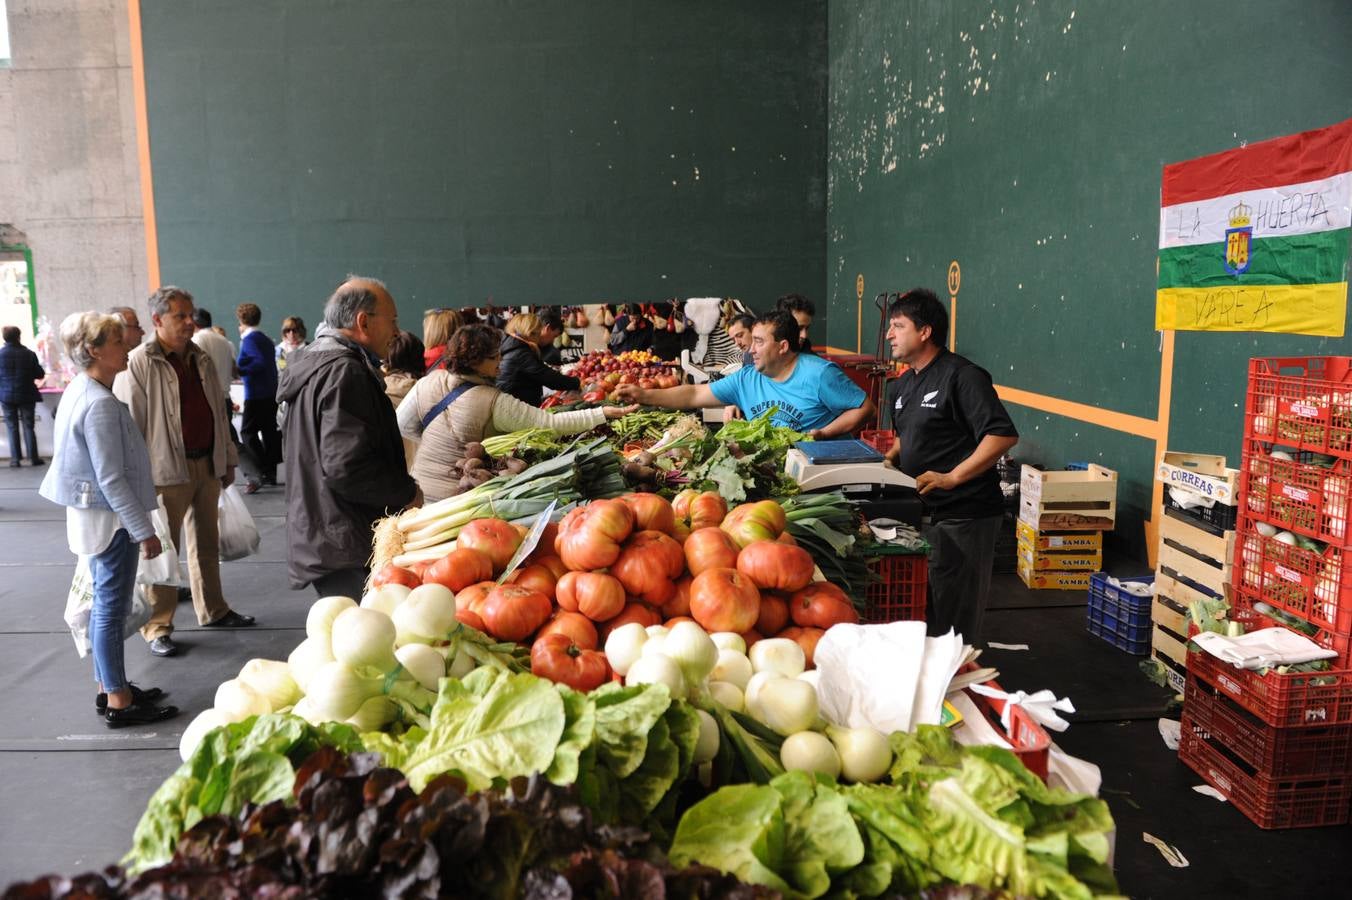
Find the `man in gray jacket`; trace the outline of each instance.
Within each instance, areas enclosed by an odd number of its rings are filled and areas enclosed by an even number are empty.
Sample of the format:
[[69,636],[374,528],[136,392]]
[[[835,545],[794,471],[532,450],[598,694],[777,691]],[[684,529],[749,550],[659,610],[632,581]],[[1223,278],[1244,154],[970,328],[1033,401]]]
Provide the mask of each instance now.
[[[171,538],[176,546],[183,547],[188,561],[192,598],[200,625],[219,627],[244,627],[254,625],[254,618],[231,610],[222,593],[219,566],[218,502],[222,488],[234,482],[238,456],[230,439],[224,389],[219,383],[215,368],[204,352],[192,342],[193,296],[181,288],[165,285],[148,299],[154,334],[129,354],[127,368],[114,382],[114,395],[126,403],[149,448],[153,481],[166,509]],[[171,656],[178,652],[171,635],[178,594],[176,587],[156,585],[149,590],[153,613],[141,632],[156,656]],[[185,520],[188,527],[186,548],[181,541]]]
[[288,404],[283,430],[287,452],[284,463],[288,511],[288,571],[293,588],[312,586],[320,596],[341,595],[359,599],[364,589],[375,521],[384,515],[423,503],[421,493],[407,471],[401,435],[378,368],[398,330],[396,304],[384,284],[374,279],[351,275],[326,302],[324,322],[313,342],[286,367],[281,376],[277,399]]

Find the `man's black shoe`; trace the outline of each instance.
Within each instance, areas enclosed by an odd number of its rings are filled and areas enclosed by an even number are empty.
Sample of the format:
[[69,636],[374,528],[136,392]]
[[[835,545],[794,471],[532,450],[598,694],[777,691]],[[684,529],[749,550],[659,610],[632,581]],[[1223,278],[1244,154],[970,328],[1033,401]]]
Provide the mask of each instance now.
[[[154,687],[146,689],[142,689],[134,684],[129,684],[134,703],[147,702],[153,703],[163,697],[165,693],[162,689]],[[96,713],[102,717],[107,708],[107,693],[101,692],[96,695]]]
[[234,628],[251,627],[257,623],[254,617],[238,613],[233,610],[229,610],[225,615],[214,621],[207,623],[204,627]]
[[157,706],[151,703],[133,702],[130,706],[120,709],[108,708],[104,713],[104,719],[107,727],[114,729],[123,727],[157,723],[177,716],[179,709],[174,706]]

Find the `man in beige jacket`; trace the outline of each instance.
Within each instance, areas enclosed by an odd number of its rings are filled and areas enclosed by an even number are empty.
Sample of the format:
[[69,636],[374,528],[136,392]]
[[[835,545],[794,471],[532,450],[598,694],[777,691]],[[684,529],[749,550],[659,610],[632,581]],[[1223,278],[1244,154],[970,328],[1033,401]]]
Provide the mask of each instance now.
[[[193,297],[180,287],[164,286],[148,299],[154,334],[129,354],[127,370],[114,383],[114,395],[127,404],[149,447],[153,480],[166,509],[171,538],[176,546],[184,548],[188,562],[192,597],[199,624],[220,627],[244,627],[254,625],[254,618],[232,611],[222,595],[219,567],[218,502],[222,488],[233,483],[239,456],[230,438],[224,389],[208,356],[192,342]],[[150,589],[153,613],[141,632],[156,656],[173,656],[178,650],[172,639],[177,589],[157,584]],[[188,526],[186,548],[181,541],[185,520]]]

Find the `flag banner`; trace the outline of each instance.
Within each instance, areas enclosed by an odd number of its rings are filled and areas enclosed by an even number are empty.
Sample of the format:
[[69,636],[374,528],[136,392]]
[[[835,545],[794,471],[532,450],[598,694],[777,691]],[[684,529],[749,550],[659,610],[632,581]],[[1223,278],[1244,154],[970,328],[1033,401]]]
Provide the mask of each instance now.
[[1278,138],[1166,166],[1162,179],[1155,328],[1162,330],[1257,331],[1340,337],[1345,331],[1349,251],[1352,246],[1352,123],[1352,118],[1333,126]]

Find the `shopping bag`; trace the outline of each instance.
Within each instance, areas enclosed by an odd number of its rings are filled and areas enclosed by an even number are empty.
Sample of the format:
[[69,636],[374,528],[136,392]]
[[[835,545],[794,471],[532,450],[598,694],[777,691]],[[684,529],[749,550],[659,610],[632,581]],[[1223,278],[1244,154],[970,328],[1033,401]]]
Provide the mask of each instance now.
[[170,535],[167,515],[161,498],[157,508],[150,513],[151,522],[162,547],[162,553],[150,561],[143,557],[139,558],[136,580],[138,585],[147,585],[158,584],[176,586],[183,584],[181,568],[175,545]]
[[[91,646],[88,632],[94,592],[88,555],[79,555],[77,559],[77,564],[69,591],[64,615],[64,619],[71,632],[78,656],[84,658],[90,652]],[[130,608],[123,627],[124,641],[136,633],[148,622],[152,611],[152,605],[146,593],[148,587],[143,584],[137,584],[134,589]]]
[[235,486],[231,485],[221,492],[219,510],[220,559],[224,561],[236,560],[249,556],[256,551],[260,543],[260,536],[252,516],[244,502],[241,494]]

